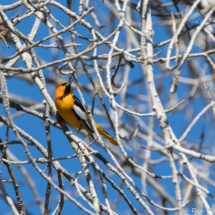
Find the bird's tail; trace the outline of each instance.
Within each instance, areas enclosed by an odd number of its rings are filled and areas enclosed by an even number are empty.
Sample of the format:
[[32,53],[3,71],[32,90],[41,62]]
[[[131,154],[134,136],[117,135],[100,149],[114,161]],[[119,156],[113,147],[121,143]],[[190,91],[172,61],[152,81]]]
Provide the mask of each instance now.
[[110,135],[99,126],[97,125],[96,124],[97,128],[97,129],[100,135],[102,136],[111,143],[117,146],[118,146],[117,141],[117,140]]

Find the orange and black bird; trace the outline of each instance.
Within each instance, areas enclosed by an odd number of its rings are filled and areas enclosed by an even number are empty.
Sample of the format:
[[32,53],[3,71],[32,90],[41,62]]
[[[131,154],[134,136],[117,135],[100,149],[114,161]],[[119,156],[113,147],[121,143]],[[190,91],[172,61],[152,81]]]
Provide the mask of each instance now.
[[[58,112],[63,119],[69,124],[75,127],[80,130],[81,130],[85,129],[90,136],[94,139],[93,135],[94,131],[91,120],[90,116],[87,113],[84,107],[80,101],[73,93],[71,87],[71,82],[66,81],[62,81],[64,82],[59,83],[55,91],[55,99],[54,97],[56,107]],[[115,139],[101,128],[96,122],[95,124],[97,129],[100,135],[101,135],[111,143],[117,146],[118,145],[116,139]]]

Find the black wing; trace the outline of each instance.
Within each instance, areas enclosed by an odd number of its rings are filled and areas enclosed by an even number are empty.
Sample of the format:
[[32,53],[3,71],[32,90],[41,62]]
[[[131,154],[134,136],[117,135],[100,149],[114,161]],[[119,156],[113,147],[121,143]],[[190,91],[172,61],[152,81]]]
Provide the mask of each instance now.
[[90,118],[88,116],[84,107],[77,97],[74,95],[73,94],[74,101],[75,99],[73,110],[76,116],[81,124],[91,137],[94,139],[93,135],[92,134],[93,132],[94,134],[94,132]]

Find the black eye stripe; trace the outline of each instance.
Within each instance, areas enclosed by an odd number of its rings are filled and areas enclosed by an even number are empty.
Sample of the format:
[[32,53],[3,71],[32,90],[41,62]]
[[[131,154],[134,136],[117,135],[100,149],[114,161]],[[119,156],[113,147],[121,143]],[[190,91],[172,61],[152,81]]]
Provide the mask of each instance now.
[[67,83],[68,82],[60,84],[57,86],[57,88],[61,86],[65,86]]
[[[70,86],[66,86],[68,87],[65,87],[64,94],[58,99],[61,100],[70,94]],[[68,82],[64,83],[62,83],[61,86],[65,86]]]

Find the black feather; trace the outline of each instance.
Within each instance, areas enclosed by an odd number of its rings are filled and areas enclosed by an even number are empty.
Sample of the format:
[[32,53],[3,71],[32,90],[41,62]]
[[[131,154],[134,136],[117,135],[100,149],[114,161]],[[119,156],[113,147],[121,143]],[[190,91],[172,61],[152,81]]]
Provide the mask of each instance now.
[[[68,85],[65,90],[63,96],[58,99],[61,100],[67,96],[69,95],[70,91],[70,85]],[[62,83],[61,86],[67,85],[66,84],[66,83]]]
[[[77,97],[74,95],[73,94],[74,101],[75,99],[74,106],[73,110],[76,116],[81,124],[92,138],[94,139],[93,135],[91,134],[94,133],[94,132],[90,118],[88,116],[86,111],[84,107]],[[81,113],[80,111],[81,109]]]

